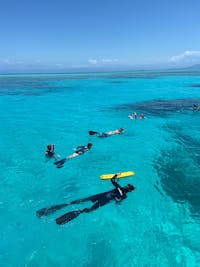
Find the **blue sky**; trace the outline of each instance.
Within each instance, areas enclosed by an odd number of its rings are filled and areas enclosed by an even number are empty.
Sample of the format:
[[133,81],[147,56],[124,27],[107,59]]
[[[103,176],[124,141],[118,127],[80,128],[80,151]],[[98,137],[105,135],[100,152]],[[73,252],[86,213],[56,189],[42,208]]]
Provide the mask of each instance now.
[[122,0],[39,0],[0,0],[0,72],[13,71],[41,71],[50,70],[54,71],[77,70],[82,69],[87,70],[131,68],[145,66],[182,66],[200,63],[200,0],[194,0]]

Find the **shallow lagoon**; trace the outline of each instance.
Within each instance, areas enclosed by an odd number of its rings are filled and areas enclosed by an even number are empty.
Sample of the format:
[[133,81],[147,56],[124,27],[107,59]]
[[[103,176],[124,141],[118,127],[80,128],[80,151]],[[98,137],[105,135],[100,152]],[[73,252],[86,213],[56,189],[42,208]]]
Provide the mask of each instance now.
[[[1,170],[0,193],[1,225],[0,265],[4,267],[22,266],[35,267],[45,266],[56,267],[73,266],[77,267],[102,266],[176,266],[197,266],[200,259],[199,228],[200,211],[199,176],[200,152],[199,148],[200,114],[192,111],[192,104],[200,101],[200,88],[196,85],[200,83],[199,73],[175,72],[139,72],[132,73],[21,75],[0,75],[1,131]],[[105,173],[112,173],[130,170],[137,172],[134,177],[120,180],[121,184],[132,183],[138,189],[128,195],[127,199],[119,205],[111,203],[90,214],[82,214],[76,219],[61,227],[55,224],[55,219],[66,212],[78,208],[74,205],[66,208],[46,218],[38,219],[35,214],[36,210],[50,205],[63,203],[112,189],[110,181],[100,181],[99,176]],[[90,152],[66,163],[64,168],[56,169],[52,162],[44,163],[45,146],[49,143],[55,143],[57,152],[63,157],[73,153],[73,148],[90,141],[94,144]],[[88,130],[101,131],[113,130],[122,127],[126,130],[124,135],[101,139],[88,135]],[[133,111],[146,113],[147,119],[134,121],[127,118]],[[81,203],[80,208],[87,206]]]

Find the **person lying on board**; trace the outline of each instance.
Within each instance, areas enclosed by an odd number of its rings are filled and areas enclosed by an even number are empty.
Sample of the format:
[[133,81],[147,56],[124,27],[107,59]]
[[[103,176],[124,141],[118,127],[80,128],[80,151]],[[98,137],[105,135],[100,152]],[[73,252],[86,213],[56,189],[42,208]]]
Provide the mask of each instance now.
[[120,134],[124,133],[124,129],[123,128],[119,128],[119,129],[112,131],[105,132],[101,132],[89,131],[89,135],[97,135],[99,137],[108,137],[116,134]]
[[109,203],[114,200],[117,202],[119,202],[127,198],[127,193],[131,192],[135,189],[133,185],[129,184],[123,187],[120,186],[116,180],[117,174],[115,174],[111,180],[112,183],[115,188],[109,191],[91,196],[89,197],[73,201],[72,202],[63,204],[57,205],[52,206],[38,210],[36,213],[38,217],[46,216],[55,212],[60,209],[69,205],[75,204],[79,204],[90,201],[94,203],[91,207],[82,209],[83,210],[77,210],[69,212],[63,215],[56,219],[56,223],[60,225],[68,222],[74,219],[82,213],[88,213],[93,211]]
[[67,160],[74,158],[81,155],[90,150],[93,144],[91,143],[89,143],[85,146],[78,146],[73,154],[70,155],[65,158],[55,162],[53,163],[55,164],[57,168],[62,168]]

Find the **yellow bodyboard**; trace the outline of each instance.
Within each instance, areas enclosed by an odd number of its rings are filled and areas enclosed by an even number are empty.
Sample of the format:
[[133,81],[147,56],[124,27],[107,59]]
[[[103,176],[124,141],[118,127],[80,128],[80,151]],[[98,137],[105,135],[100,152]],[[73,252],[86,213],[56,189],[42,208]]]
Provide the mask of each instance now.
[[[126,172],[118,173],[118,176],[116,178],[118,179],[127,177],[132,176],[136,175],[135,174],[134,172],[130,171]],[[112,177],[116,174],[104,174],[106,175],[101,175],[100,178],[101,179],[103,180],[112,179]]]

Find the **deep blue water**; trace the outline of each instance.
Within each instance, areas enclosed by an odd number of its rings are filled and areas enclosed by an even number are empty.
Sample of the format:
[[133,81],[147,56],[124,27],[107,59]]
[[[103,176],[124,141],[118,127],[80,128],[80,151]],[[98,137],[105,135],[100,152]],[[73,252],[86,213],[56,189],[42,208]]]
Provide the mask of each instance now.
[[[0,267],[26,267],[60,267],[71,266],[76,267],[149,266],[200,267],[200,134],[200,112],[193,112],[192,107],[194,103],[200,104],[200,73],[196,72],[137,72],[131,73],[21,75],[0,75],[0,85],[1,123],[0,128],[1,146],[0,165],[1,171],[0,190],[1,232],[0,255]],[[55,219],[66,212],[80,208],[89,207],[91,203],[70,206],[42,219],[37,218],[36,211],[47,206],[68,202],[112,189],[111,181],[101,181],[99,175],[107,173],[114,173],[129,170],[137,172],[134,177],[119,180],[121,185],[132,183],[136,188],[120,205],[111,203],[89,214],[82,214],[64,226],[57,226]],[[93,144],[92,150],[77,158],[68,161],[62,169],[57,169],[52,161],[45,163],[44,153],[48,143],[56,144],[56,152],[63,157],[71,154],[76,146],[87,144],[90,140]],[[88,130],[101,131],[113,130],[121,127],[125,129],[125,134],[103,139],[88,135]],[[127,117],[134,111],[145,114],[147,119],[134,121]]]

